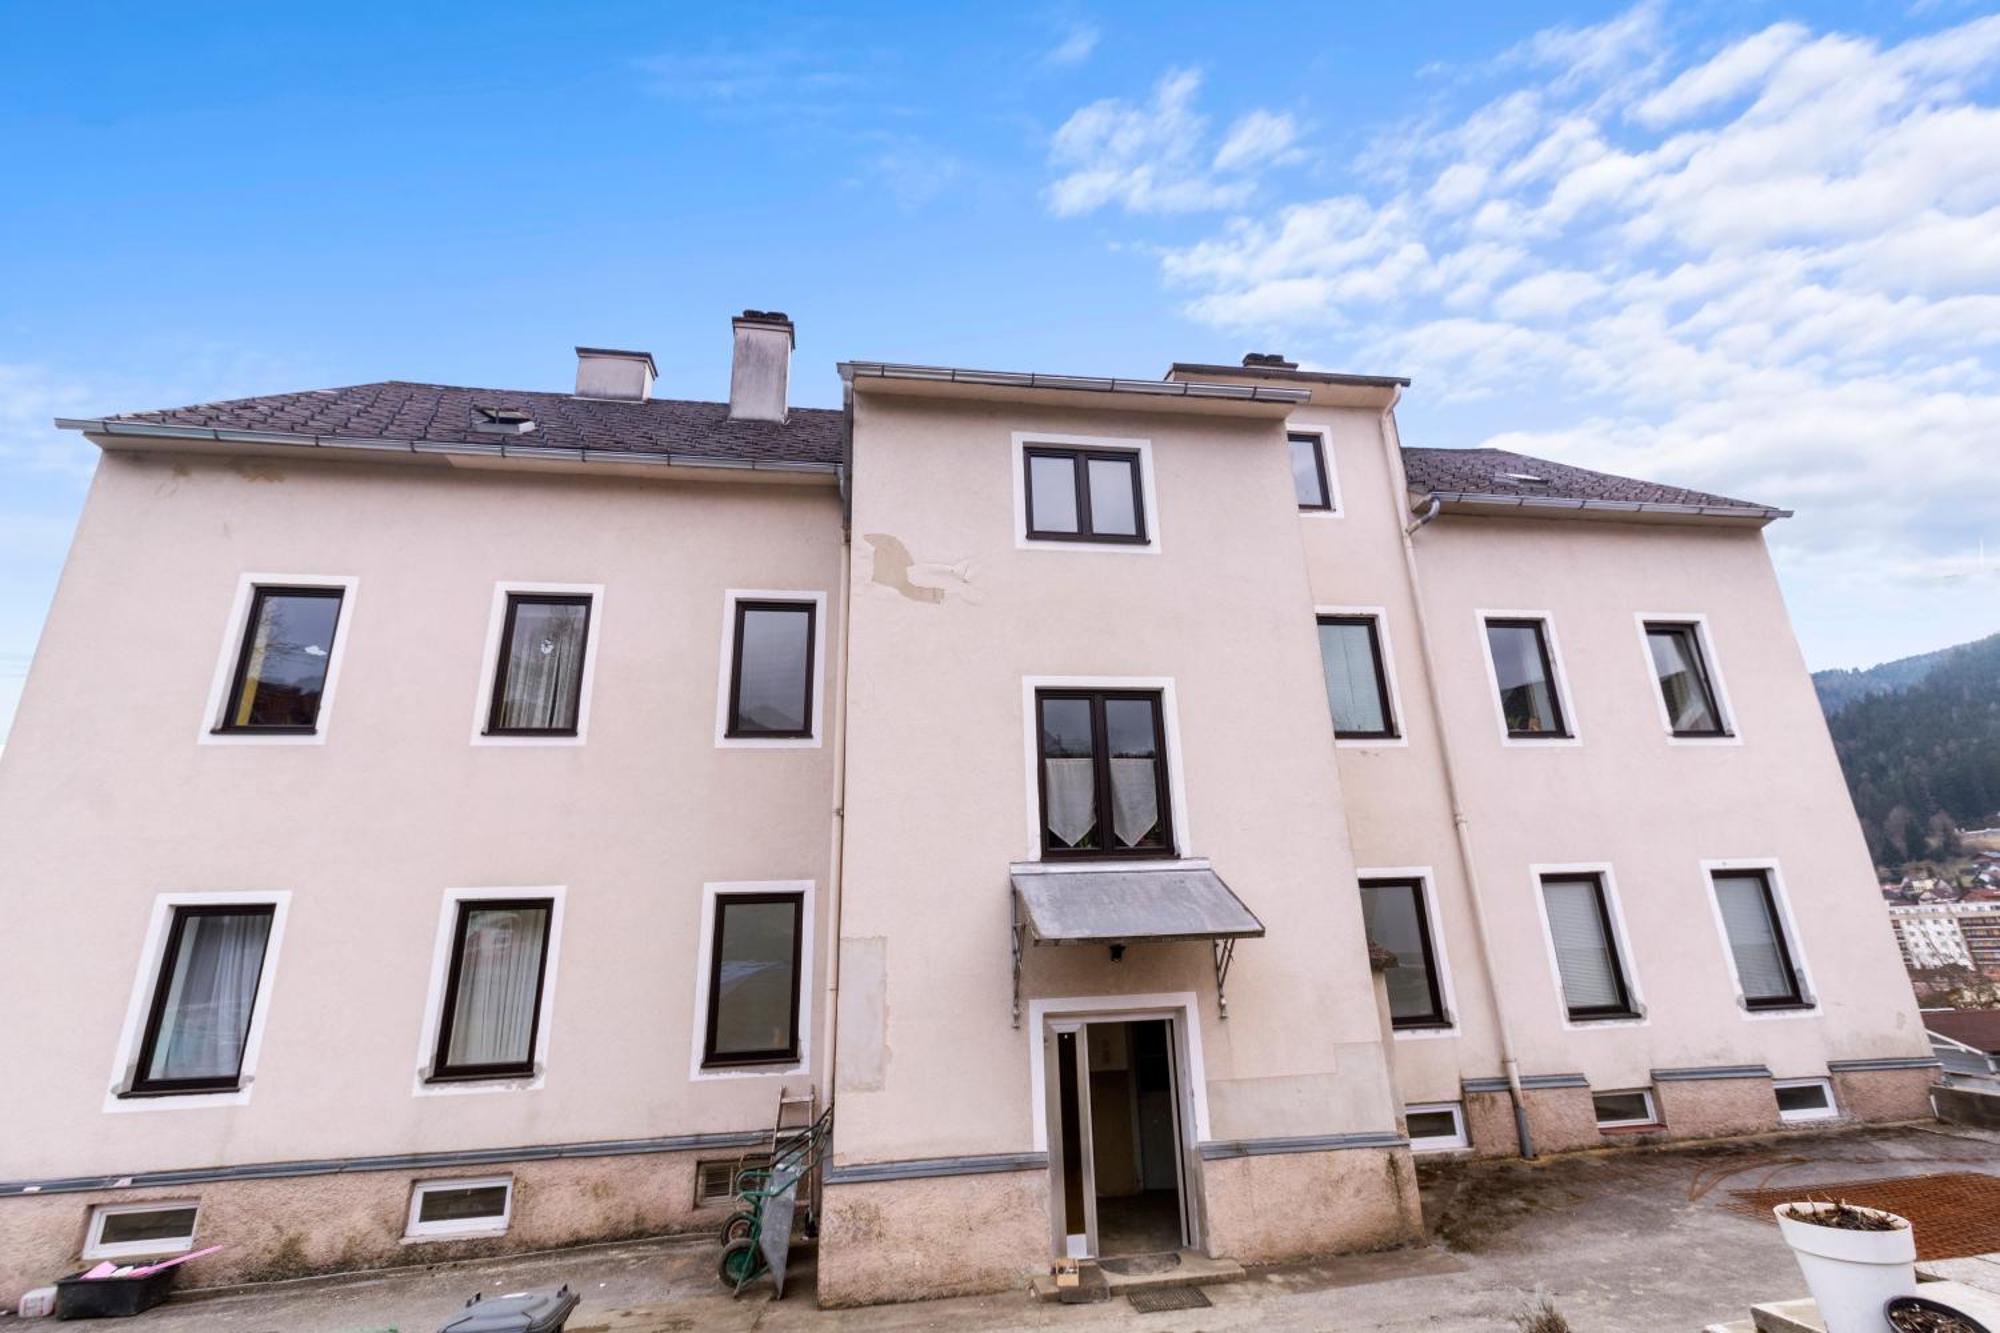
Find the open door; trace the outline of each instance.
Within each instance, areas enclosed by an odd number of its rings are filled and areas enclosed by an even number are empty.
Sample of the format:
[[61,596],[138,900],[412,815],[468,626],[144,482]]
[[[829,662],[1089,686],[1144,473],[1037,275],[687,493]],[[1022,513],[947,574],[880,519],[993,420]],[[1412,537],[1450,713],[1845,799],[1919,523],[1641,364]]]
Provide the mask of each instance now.
[[1182,1072],[1174,1021],[1167,1017],[1051,1023],[1047,1035],[1053,1242],[1058,1256],[1103,1258],[1172,1252],[1192,1244],[1197,1228],[1192,1214],[1184,1135]]

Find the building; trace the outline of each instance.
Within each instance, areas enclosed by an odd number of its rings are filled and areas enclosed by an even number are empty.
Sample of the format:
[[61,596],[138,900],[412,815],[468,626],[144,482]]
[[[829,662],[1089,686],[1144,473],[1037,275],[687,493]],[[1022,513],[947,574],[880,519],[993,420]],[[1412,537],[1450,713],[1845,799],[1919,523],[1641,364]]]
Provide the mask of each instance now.
[[226,1242],[201,1277],[236,1281],[717,1225],[735,1159],[764,1141],[782,1091],[836,1104],[818,1267],[821,1300],[845,1304],[1010,1286],[1054,1256],[1181,1248],[1261,1262],[1404,1241],[1420,1230],[1412,1152],[1530,1153],[1771,1129],[1789,1121],[1922,1116],[1934,1065],[1761,535],[1782,510],[1488,450],[1405,449],[1395,433],[1400,379],[1305,372],[1272,356],[1124,380],[844,362],[842,410],[789,407],[790,320],[745,312],[727,402],[655,399],[649,355],[580,348],[574,395],[389,382],[71,422],[102,454],[0,773],[0,888],[12,928],[0,1007],[13,1016],[0,1101],[0,1297],[92,1257]]
[[1921,1015],[1942,1068],[1940,1081],[1952,1087],[1991,1094],[2000,1094],[2000,1011],[1964,1009],[1924,1009]]
[[1960,918],[1979,916],[1981,908],[1979,904],[1939,903],[1935,904],[1889,905],[1889,915],[1906,968],[1913,970],[1928,970],[1951,967],[1973,967],[1973,961]]

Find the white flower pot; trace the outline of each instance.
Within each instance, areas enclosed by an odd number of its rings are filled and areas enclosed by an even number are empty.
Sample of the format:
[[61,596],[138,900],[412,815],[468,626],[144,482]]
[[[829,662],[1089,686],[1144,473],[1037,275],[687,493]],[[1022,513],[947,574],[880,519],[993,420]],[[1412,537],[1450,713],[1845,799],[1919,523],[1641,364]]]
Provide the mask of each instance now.
[[1829,1333],[1892,1333],[1883,1309],[1890,1298],[1916,1293],[1914,1232],[1907,1220],[1879,1210],[1858,1210],[1893,1219],[1899,1226],[1891,1231],[1854,1231],[1799,1221],[1786,1215],[1793,1209],[1814,1212],[1833,1210],[1831,1203],[1780,1204],[1774,1211],[1783,1236],[1792,1249]]

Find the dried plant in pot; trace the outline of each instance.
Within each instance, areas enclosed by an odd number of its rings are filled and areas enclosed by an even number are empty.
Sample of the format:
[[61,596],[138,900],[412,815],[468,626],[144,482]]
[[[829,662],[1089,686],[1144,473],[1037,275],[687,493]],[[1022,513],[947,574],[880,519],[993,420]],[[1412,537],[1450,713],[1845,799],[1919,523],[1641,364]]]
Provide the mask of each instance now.
[[1890,1300],[1885,1311],[1887,1322],[1894,1333],[1993,1333],[1987,1325],[1967,1314],[1941,1302],[1918,1296],[1903,1296]]
[[1891,1299],[1916,1293],[1914,1231],[1907,1219],[1888,1212],[1837,1201],[1807,1200],[1777,1206],[1774,1211],[1781,1231],[1799,1265],[1829,1333],[1891,1333],[1884,1309]]

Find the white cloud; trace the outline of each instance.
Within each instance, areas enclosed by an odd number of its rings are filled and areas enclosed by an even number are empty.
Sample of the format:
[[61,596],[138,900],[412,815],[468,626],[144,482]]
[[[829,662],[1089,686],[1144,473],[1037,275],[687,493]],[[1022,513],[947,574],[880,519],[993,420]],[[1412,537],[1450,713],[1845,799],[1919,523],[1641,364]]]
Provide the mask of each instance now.
[[[1815,595],[1833,597],[1844,579],[1883,600],[1891,587],[1964,588],[1985,577],[1977,543],[2000,515],[2000,223],[2000,15],[1895,42],[1780,23],[1690,55],[1675,50],[1657,6],[1647,2],[1592,28],[1555,28],[1519,43],[1484,68],[1492,85],[1475,104],[1460,79],[1422,121],[1385,126],[1335,191],[1250,210],[1246,193],[1207,238],[1160,248],[1162,277],[1194,319],[1285,347],[1305,361],[1413,374],[1406,414],[1434,427],[1405,432],[1412,442],[1497,445],[1797,508],[1801,517],[1772,530],[1773,549]],[[1171,102],[1182,125],[1201,125],[1192,81]],[[1825,642],[1841,641],[1841,609],[1826,606]],[[1976,607],[1939,604],[1941,615],[1976,616]],[[1310,150],[1296,130],[1281,152]]]
[[1217,171],[1238,171],[1268,162],[1297,158],[1293,145],[1298,137],[1299,127],[1291,115],[1256,109],[1244,116],[1233,125],[1214,158],[1213,165]]
[[1044,63],[1053,66],[1071,66],[1080,64],[1089,59],[1098,45],[1101,35],[1100,31],[1095,25],[1080,22],[1070,24],[1059,42],[1043,56]]

